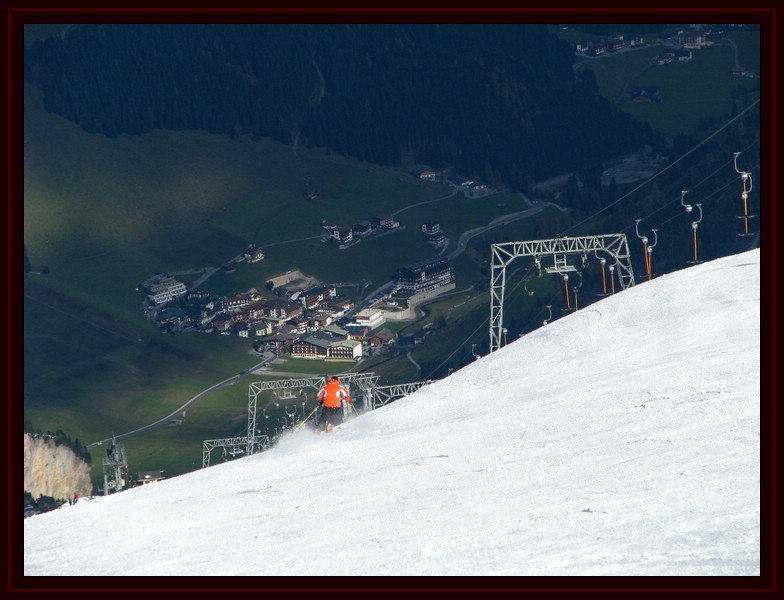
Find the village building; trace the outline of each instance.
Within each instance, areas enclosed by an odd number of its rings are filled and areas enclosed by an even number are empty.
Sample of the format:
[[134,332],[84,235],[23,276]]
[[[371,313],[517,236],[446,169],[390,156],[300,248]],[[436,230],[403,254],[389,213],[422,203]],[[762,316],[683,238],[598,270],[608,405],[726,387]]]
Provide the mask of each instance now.
[[362,220],[352,226],[352,231],[353,235],[361,238],[369,236],[373,233],[373,229],[371,223],[367,220]]
[[362,358],[362,343],[355,340],[340,340],[330,345],[328,356],[327,359],[340,360],[358,360]]
[[229,312],[239,311],[255,303],[259,302],[262,298],[255,289],[250,291],[238,293],[231,297],[226,299],[226,306]]
[[399,292],[404,295],[412,295],[433,290],[437,288],[454,282],[454,274],[452,265],[446,257],[434,257],[409,264],[398,271],[396,282],[399,288]]
[[301,316],[304,311],[303,307],[300,303],[284,299],[269,299],[262,302],[265,310],[265,316],[274,323],[281,325],[290,319]]
[[333,322],[333,316],[328,312],[319,310],[314,313],[309,313],[308,317],[309,323],[309,330],[315,330],[322,329]]
[[367,325],[355,324],[357,325],[347,324],[344,328],[347,333],[348,339],[354,340],[362,342],[366,340],[370,333],[370,329]]
[[161,305],[165,304],[187,292],[187,287],[182,283],[178,281],[168,274],[159,274],[145,280],[141,285],[151,302],[156,305]]
[[322,302],[336,297],[337,291],[334,286],[329,286],[327,287],[318,287],[302,291],[296,296],[296,300],[300,302],[305,309],[311,309],[316,307]]
[[250,331],[254,337],[259,337],[271,334],[273,330],[272,324],[268,321],[264,320],[253,321],[250,325]]
[[390,230],[395,228],[399,226],[399,222],[395,220],[391,214],[386,213],[382,213],[371,217],[371,223],[374,228],[380,230]]
[[437,178],[437,174],[435,170],[426,165],[416,165],[411,172],[414,176],[422,180],[427,181],[435,181]]
[[378,332],[369,336],[369,342],[372,347],[383,350],[391,347],[395,342],[395,334],[386,327]]
[[347,333],[343,329],[331,324],[326,330],[318,331],[301,337],[293,342],[291,354],[294,358],[305,358],[343,360],[351,360],[360,359],[362,355],[362,344],[358,341],[347,339],[338,332]]
[[366,326],[373,330],[382,324],[384,321],[383,313],[379,310],[371,308],[360,310],[355,316],[355,320],[357,324]]
[[435,221],[430,221],[422,224],[421,228],[422,232],[428,235],[432,235],[440,232],[440,223]]
[[447,238],[444,232],[439,232],[435,234],[428,237],[428,243],[437,248],[444,246],[448,242]]
[[163,475],[163,470],[153,470],[149,471],[142,471],[137,473],[136,478],[136,485],[145,485],[156,482],[166,479]]
[[224,332],[229,331],[232,327],[234,322],[232,316],[226,313],[219,313],[213,318],[211,323],[214,330],[220,332]]
[[264,249],[258,248],[254,245],[250,245],[243,254],[243,258],[250,263],[255,263],[260,261],[265,258],[265,254]]

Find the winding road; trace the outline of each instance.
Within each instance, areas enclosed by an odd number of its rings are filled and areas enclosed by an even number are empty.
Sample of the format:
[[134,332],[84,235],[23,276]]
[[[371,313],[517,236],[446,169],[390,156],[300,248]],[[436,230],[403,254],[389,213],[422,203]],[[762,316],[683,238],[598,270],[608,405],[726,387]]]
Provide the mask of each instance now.
[[[152,430],[170,423],[175,419],[184,417],[187,410],[212,392],[235,383],[244,376],[266,365],[273,360],[275,356],[270,356],[257,365],[222,381],[204,390],[192,398],[172,413],[152,423],[132,431],[113,436],[117,440]],[[454,249],[447,256],[449,260],[453,260],[463,252],[471,239],[490,230],[518,220],[530,217],[540,212],[546,207],[554,204],[542,202],[531,202],[527,197],[523,196],[532,208],[499,217],[484,226],[473,228],[461,234]],[[435,199],[413,204],[402,208],[392,214],[396,215],[412,207],[445,200],[452,197],[462,190],[455,189],[449,194]],[[219,269],[211,267],[204,267],[204,272],[194,283],[191,289],[195,289]],[[112,438],[107,438],[88,445],[88,450],[109,442]],[[303,238],[274,243],[268,246],[297,242],[306,239],[315,239],[321,236],[314,238]],[[379,287],[371,296],[391,286],[393,282],[389,281]],[[193,273],[199,270],[182,271],[182,273]],[[359,302],[353,311],[359,310],[361,305]],[[448,248],[448,243],[442,251]],[[413,361],[409,354],[409,360]]]

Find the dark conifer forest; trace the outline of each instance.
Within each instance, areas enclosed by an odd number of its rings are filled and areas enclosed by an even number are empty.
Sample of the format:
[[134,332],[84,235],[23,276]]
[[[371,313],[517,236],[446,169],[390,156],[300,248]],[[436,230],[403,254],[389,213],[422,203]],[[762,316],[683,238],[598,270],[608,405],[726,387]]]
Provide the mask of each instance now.
[[647,143],[655,147],[661,143],[644,125],[630,118],[600,96],[590,77],[577,80],[572,70],[573,48],[550,33],[545,25],[378,25],[346,24],[192,25],[86,25],[73,28],[65,38],[55,37],[28,47],[25,56],[25,80],[43,89],[46,109],[76,122],[87,131],[111,135],[144,133],[153,129],[201,130],[233,136],[268,137],[286,143],[321,147],[382,165],[428,164],[437,168],[449,167],[514,190],[525,190],[531,183],[635,150]]

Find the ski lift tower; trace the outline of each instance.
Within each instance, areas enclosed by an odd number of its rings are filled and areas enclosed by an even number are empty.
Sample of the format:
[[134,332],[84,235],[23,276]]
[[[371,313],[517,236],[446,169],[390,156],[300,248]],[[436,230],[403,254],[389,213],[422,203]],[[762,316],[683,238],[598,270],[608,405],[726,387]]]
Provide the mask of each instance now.
[[111,446],[107,448],[106,455],[103,460],[104,484],[104,495],[109,495],[110,493],[122,491],[127,481],[128,467],[127,459],[124,447],[118,444],[114,435],[112,435]]
[[626,235],[621,233],[592,236],[568,237],[560,237],[553,239],[500,243],[491,245],[491,305],[490,328],[490,353],[500,348],[503,334],[503,306],[505,287],[506,266],[516,258],[523,256],[533,256],[537,276],[541,275],[543,261],[551,262],[553,266],[544,266],[546,273],[556,273],[567,276],[569,272],[576,271],[576,267],[568,263],[567,258],[572,255],[581,255],[583,268],[587,266],[588,253],[592,252],[598,257],[600,252],[609,256],[613,265],[618,267],[619,279],[623,290],[635,284]]

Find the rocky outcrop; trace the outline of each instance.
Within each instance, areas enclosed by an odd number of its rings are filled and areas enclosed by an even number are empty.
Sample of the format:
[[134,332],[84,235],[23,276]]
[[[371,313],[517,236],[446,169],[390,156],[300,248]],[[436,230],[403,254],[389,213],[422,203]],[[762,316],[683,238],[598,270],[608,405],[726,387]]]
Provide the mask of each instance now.
[[82,498],[93,494],[90,465],[80,457],[69,447],[61,444],[57,446],[51,436],[37,435],[24,433],[24,490],[28,492],[35,498],[42,496],[50,496],[56,499],[67,499],[77,494]]

